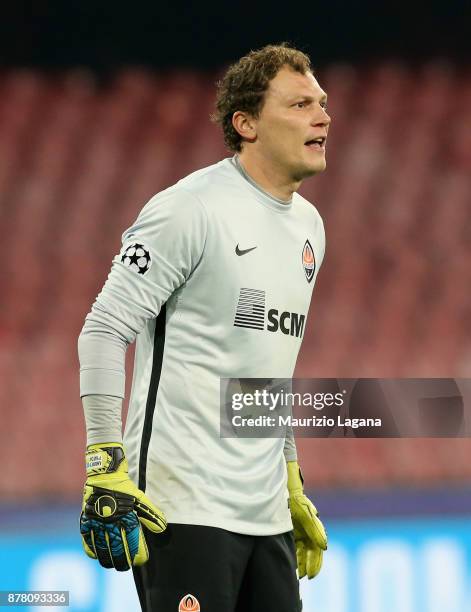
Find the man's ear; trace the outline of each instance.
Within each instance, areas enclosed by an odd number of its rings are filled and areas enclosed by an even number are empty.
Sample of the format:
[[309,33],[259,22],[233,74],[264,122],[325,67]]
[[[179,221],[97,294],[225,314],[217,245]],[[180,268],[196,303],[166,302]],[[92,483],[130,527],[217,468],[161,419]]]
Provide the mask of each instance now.
[[250,142],[254,142],[257,136],[256,127],[256,122],[254,118],[250,115],[241,111],[236,111],[232,117],[232,124],[234,128],[241,137],[246,141]]

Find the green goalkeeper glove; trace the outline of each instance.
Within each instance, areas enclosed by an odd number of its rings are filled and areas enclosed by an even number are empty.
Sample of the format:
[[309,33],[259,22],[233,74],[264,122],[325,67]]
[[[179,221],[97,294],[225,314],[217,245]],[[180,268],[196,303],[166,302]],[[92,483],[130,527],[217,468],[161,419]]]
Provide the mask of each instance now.
[[150,558],[141,523],[154,533],[159,533],[166,529],[167,523],[162,513],[129,478],[127,462],[122,444],[116,443],[104,443],[88,446],[86,454],[87,479],[85,484],[82,511],[80,519],[80,528],[84,550],[89,557],[97,559],[104,568],[114,568],[119,571],[125,571],[135,566],[144,564]]
[[293,524],[297,558],[298,574],[300,579],[307,575],[309,579],[315,577],[321,569],[323,558],[323,551],[327,549],[327,537],[325,529],[318,516],[317,509],[308,498],[304,495],[302,475],[297,461],[287,462],[289,501],[289,505]]

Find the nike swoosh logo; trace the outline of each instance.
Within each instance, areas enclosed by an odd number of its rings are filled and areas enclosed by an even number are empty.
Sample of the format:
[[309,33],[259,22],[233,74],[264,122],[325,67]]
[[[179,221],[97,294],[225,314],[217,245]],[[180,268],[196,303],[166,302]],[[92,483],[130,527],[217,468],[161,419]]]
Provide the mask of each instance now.
[[237,243],[235,250],[236,254],[239,256],[240,256],[244,255],[257,248],[257,246],[243,250],[239,249],[239,247]]

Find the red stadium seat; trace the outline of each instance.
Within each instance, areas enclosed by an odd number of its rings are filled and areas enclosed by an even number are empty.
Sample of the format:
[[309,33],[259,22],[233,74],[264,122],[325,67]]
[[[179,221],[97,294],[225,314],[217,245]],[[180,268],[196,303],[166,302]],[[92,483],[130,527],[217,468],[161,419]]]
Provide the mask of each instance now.
[[[0,454],[3,464],[0,486],[3,498],[55,494],[76,497],[82,481],[82,466],[77,464],[85,441],[78,390],[77,334],[119,248],[121,235],[151,196],[190,172],[228,156],[219,129],[208,121],[214,102],[214,76],[183,72],[155,75],[140,69],[127,69],[106,85],[99,85],[91,73],[76,71],[47,77],[33,71],[13,71],[0,76],[0,226],[2,241],[0,320],[0,399],[4,426]],[[329,96],[329,110],[333,118],[328,144],[328,172],[302,186],[302,193],[317,205],[325,221],[327,241],[325,260],[318,279],[296,375],[302,377],[467,376],[471,362],[469,289],[471,245],[470,237],[471,83],[468,75],[446,64],[432,63],[414,70],[401,64],[385,63],[366,69],[337,64],[318,75]],[[470,479],[469,440],[436,440],[300,439],[298,447],[309,486],[378,486],[386,484],[427,484]],[[35,470],[27,469],[31,455],[39,462]]]

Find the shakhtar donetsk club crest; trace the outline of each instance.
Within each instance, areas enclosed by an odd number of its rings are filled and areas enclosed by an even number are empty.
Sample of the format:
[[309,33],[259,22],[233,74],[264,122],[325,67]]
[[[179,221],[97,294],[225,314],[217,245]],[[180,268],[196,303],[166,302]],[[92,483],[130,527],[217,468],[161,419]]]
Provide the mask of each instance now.
[[302,253],[302,262],[307,281],[310,283],[314,276],[315,270],[315,260],[314,253],[309,240],[306,240]]
[[197,599],[192,595],[187,593],[181,600],[179,604],[178,612],[200,612],[200,605]]

